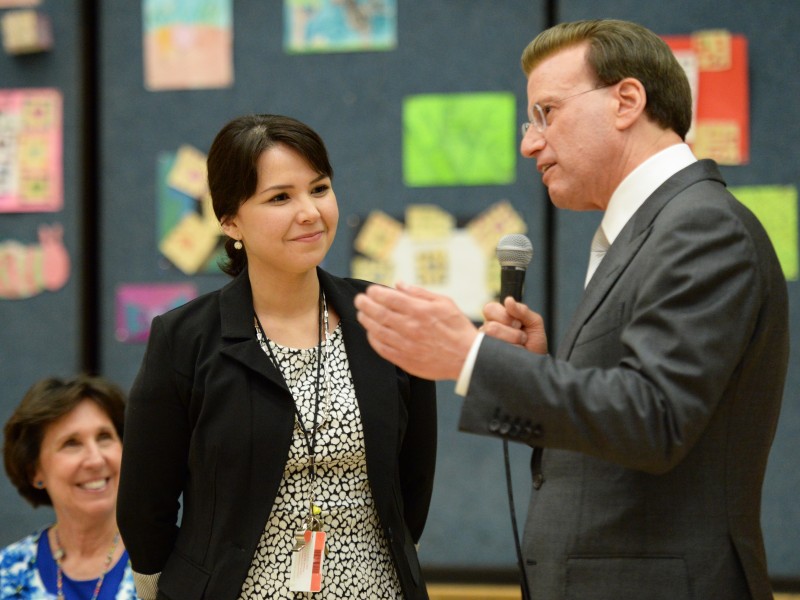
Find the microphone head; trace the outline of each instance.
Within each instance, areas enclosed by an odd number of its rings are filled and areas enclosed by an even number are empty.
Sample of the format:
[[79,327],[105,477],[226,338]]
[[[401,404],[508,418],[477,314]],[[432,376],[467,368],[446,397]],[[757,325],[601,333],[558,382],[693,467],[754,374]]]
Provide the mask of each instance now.
[[496,249],[496,255],[501,267],[513,267],[525,270],[533,257],[533,250],[531,242],[525,235],[519,234],[508,234],[501,238],[498,243]]

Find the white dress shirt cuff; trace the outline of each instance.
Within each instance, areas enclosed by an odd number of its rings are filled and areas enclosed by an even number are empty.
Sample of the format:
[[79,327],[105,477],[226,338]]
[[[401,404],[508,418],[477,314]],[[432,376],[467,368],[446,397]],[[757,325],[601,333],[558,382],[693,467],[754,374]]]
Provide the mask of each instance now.
[[467,395],[469,386],[480,345],[484,336],[484,332],[478,332],[465,361],[455,387],[455,393],[463,397]]

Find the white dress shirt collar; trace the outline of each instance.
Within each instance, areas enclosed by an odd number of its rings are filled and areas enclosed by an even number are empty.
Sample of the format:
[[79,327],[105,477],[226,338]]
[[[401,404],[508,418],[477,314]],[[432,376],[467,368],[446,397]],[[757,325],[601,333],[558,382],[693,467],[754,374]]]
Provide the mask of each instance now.
[[601,224],[602,230],[611,245],[633,215],[649,196],[668,179],[684,168],[697,161],[688,145],[680,143],[663,150],[650,157],[634,169],[619,185],[612,195],[603,217]]
[[[612,195],[601,223],[604,233],[611,244],[636,211],[655,190],[673,175],[697,160],[688,145],[681,143],[669,147],[652,156],[632,171],[621,183]],[[456,385],[455,391],[457,395],[466,396],[479,349],[484,334],[481,331],[475,339],[466,359]]]

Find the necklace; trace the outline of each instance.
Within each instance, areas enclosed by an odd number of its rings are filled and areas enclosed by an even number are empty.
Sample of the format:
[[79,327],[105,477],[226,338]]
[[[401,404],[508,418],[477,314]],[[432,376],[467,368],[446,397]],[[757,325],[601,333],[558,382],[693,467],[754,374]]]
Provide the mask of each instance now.
[[[63,575],[62,562],[66,554],[61,544],[58,532],[58,523],[52,527],[56,544],[56,549],[53,556],[57,565],[57,600],[65,600],[65,595],[63,589]],[[106,562],[94,590],[91,600],[97,600],[102,585],[105,577],[109,570],[120,538],[118,530],[115,534],[113,541],[106,558]]]
[[[324,291],[320,288],[318,344],[316,351],[317,364],[316,387],[316,398],[312,424],[306,428],[300,413],[299,406],[295,405],[295,425],[300,428],[306,439],[308,444],[313,448],[316,433],[323,427],[329,418],[331,405],[330,390],[330,380],[328,374],[330,353],[332,349],[329,344],[329,316]],[[283,377],[283,369],[272,347],[273,342],[267,337],[257,315],[254,314],[254,324],[258,343],[268,355],[273,365]],[[321,395],[324,396],[324,403],[319,423],[317,422]],[[325,390],[321,392],[320,378],[322,380]]]
[[[316,368],[315,397],[313,416],[313,420],[308,429],[304,424],[297,401],[295,401],[295,423],[301,431],[305,439],[310,464],[309,471],[310,479],[309,512],[307,519],[308,529],[316,531],[321,531],[320,509],[316,504],[315,498],[316,470],[316,442],[317,434],[326,422],[330,414],[330,380],[328,372],[331,347],[329,343],[329,318],[326,300],[324,292],[320,286],[319,301],[318,344],[316,350],[317,363]],[[287,388],[289,387],[281,365],[272,348],[271,341],[267,337],[257,315],[253,314],[257,340],[264,351],[268,354],[273,365],[282,376]],[[324,396],[324,405],[321,417],[319,421],[320,396]],[[320,389],[324,386],[325,390]]]

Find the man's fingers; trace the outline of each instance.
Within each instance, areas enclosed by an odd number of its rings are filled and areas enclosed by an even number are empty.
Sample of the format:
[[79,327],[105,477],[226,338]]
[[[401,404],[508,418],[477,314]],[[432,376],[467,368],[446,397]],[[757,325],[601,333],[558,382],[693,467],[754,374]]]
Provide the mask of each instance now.
[[[381,306],[388,312],[410,315],[417,313],[427,301],[418,298],[406,292],[378,285],[370,285],[364,293],[373,303]],[[361,309],[358,303],[356,303],[357,308]]]
[[396,289],[408,295],[422,300],[431,301],[436,300],[441,298],[441,296],[424,288],[411,285],[401,281],[398,281],[396,285]]
[[524,345],[527,340],[527,334],[517,327],[511,327],[495,321],[484,323],[483,330],[485,334],[494,338],[516,345]]
[[509,315],[520,323],[522,327],[529,327],[534,325],[538,319],[538,315],[526,305],[511,298],[507,298],[504,303],[504,306]]
[[377,317],[371,314],[369,310],[359,310],[357,314],[357,319],[367,331],[369,336],[380,342],[383,345],[395,348],[401,347],[406,337],[402,332],[398,331],[392,324],[392,314],[378,305]]

